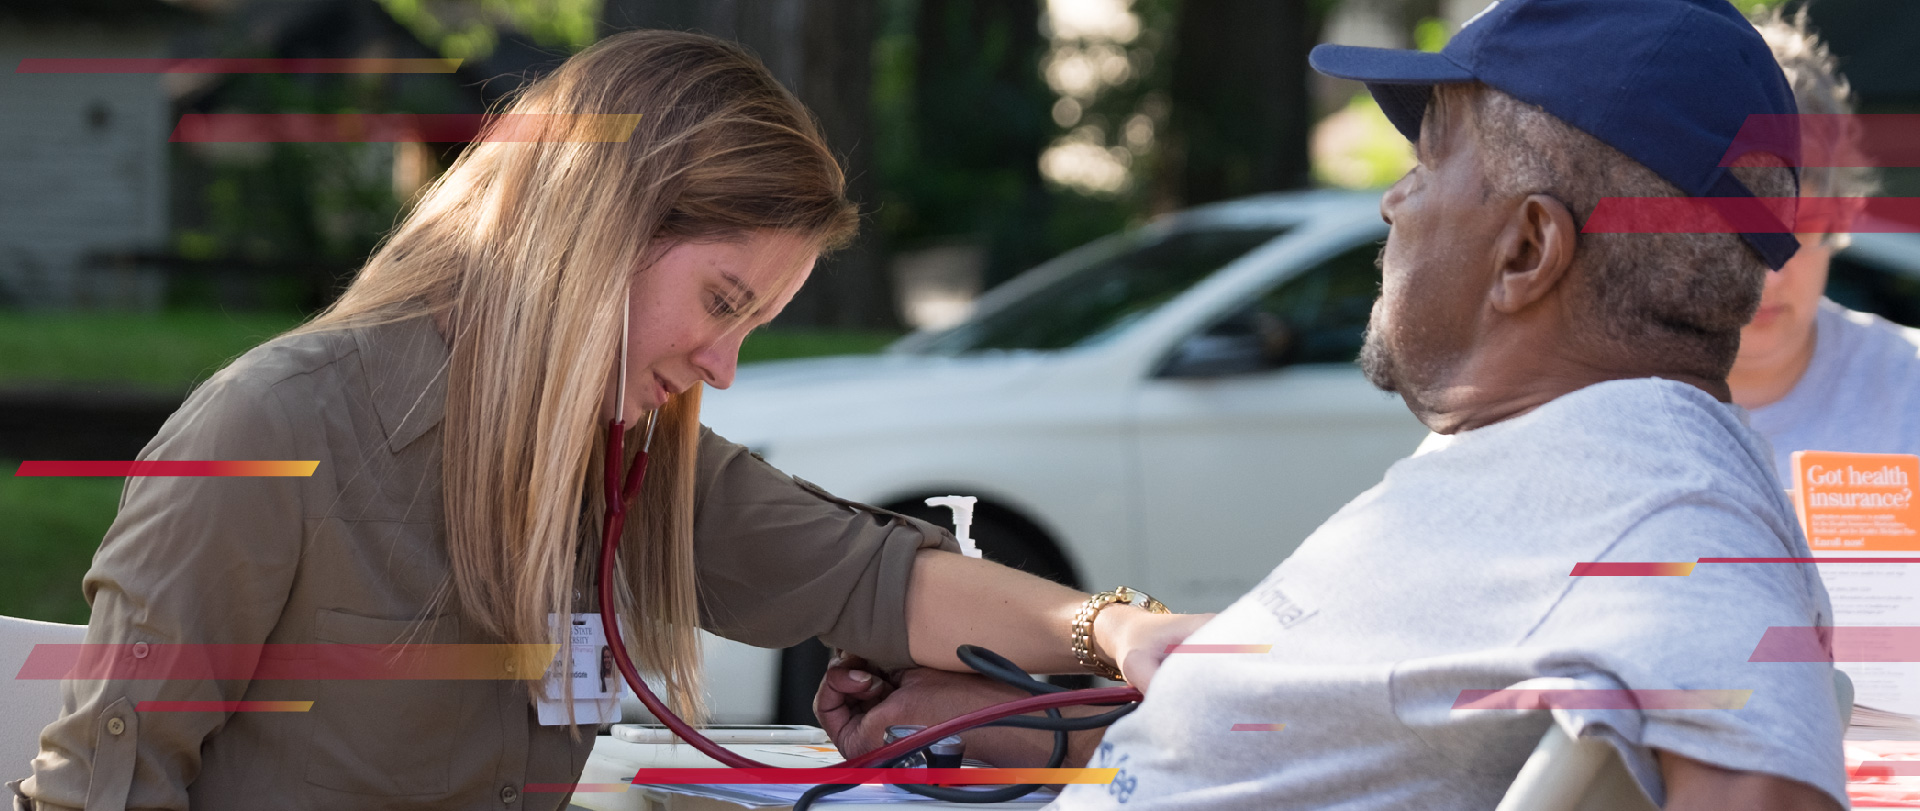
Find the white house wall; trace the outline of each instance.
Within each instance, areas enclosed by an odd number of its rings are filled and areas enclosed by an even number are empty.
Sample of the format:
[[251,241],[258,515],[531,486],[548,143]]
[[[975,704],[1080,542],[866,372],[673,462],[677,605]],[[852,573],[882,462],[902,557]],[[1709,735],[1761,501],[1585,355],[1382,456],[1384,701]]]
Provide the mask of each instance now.
[[157,278],[147,274],[90,270],[83,266],[90,253],[162,248],[168,233],[167,150],[172,121],[169,101],[158,74],[21,74],[13,71],[23,57],[164,57],[165,41],[159,29],[123,31],[82,23],[29,23],[0,19],[0,165],[0,302],[39,307],[99,306],[151,306],[159,294]]

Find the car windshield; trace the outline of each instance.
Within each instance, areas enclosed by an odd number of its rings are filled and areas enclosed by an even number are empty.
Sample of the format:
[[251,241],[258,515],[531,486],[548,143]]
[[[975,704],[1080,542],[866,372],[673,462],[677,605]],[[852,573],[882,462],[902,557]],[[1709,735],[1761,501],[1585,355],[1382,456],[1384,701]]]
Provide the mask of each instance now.
[[1054,278],[1024,296],[979,314],[951,328],[900,348],[917,354],[950,355],[993,350],[1056,350],[1096,343],[1112,335],[1254,249],[1287,232],[1285,226],[1258,226],[1193,228],[1169,231],[1145,230],[1119,236],[1111,249],[1096,253],[1081,266],[1050,274]]

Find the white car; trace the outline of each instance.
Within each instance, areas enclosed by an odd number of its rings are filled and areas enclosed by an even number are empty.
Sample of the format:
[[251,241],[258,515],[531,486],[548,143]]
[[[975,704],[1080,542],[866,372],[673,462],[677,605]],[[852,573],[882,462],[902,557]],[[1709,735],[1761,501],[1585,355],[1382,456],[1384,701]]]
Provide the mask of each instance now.
[[[715,431],[764,455],[773,465],[844,497],[945,523],[948,512],[922,504],[930,495],[978,496],[973,534],[988,557],[1090,590],[1125,584],[1143,589],[1183,612],[1216,611],[1250,589],[1322,522],[1414,449],[1427,432],[1398,398],[1371,387],[1354,363],[1380,282],[1376,260],[1385,232],[1377,193],[1311,192],[1262,196],[1188,210],[1074,250],[989,292],[965,323],[908,336],[880,355],[785,361],[744,367],[732,389],[707,393],[703,418]],[[709,671],[719,721],[811,723],[809,704],[825,657],[817,643],[785,652],[763,651],[709,637]],[[1846,304],[1909,319],[1920,315],[1920,236],[1866,234],[1835,261],[1833,294]]]
[[[1323,192],[1262,197],[1194,209],[1074,250],[989,292],[968,320],[950,329],[907,336],[882,355],[775,362],[744,367],[730,390],[707,393],[702,419],[722,435],[756,450],[777,467],[845,497],[947,523],[946,511],[924,507],[926,497],[950,494],[978,496],[973,534],[987,556],[1086,589],[1126,584],[1146,590],[1181,611],[1216,611],[1250,588],[1325,519],[1415,447],[1426,432],[1399,400],[1370,386],[1353,363],[1379,282],[1375,259],[1385,232],[1377,193]],[[767,706],[767,654],[709,638],[714,705],[726,721],[794,720],[816,685],[817,656],[789,652],[783,700]]]

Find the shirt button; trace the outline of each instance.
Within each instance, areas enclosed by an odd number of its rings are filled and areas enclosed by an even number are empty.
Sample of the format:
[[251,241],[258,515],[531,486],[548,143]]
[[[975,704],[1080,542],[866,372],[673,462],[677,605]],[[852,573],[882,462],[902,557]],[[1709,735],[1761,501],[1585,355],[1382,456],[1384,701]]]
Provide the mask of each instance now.
[[516,672],[515,664],[511,661],[509,661],[504,663],[503,667],[505,672],[510,674]]
[[123,719],[118,717],[114,717],[107,720],[106,727],[107,732],[111,735],[118,736],[125,732],[125,724]]
[[142,642],[137,642],[132,647],[132,655],[137,659],[143,659],[147,657],[149,653],[149,644]]
[[516,787],[512,785],[507,785],[502,788],[500,792],[500,797],[503,803],[512,804],[517,800],[519,793]]

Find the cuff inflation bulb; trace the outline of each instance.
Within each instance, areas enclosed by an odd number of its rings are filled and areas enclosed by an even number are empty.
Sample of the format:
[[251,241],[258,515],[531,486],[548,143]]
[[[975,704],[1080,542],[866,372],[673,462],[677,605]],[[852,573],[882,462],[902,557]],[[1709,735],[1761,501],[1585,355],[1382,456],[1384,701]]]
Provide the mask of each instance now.
[[[964,744],[959,735],[950,735],[904,758],[898,765],[907,768],[921,767],[959,769],[964,766]],[[884,744],[891,744],[927,729],[922,725],[893,725],[886,727],[883,738]]]
[[961,553],[967,557],[981,558],[982,554],[969,535],[973,510],[978,498],[970,496],[949,495],[925,499],[925,503],[931,507],[947,507],[952,510],[956,538],[961,548]]

